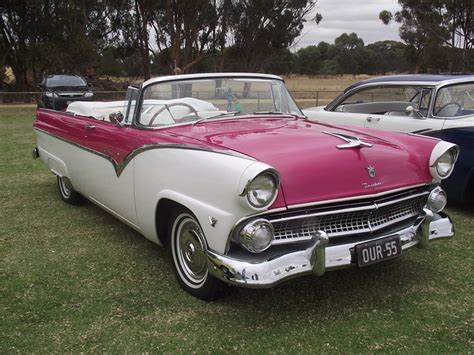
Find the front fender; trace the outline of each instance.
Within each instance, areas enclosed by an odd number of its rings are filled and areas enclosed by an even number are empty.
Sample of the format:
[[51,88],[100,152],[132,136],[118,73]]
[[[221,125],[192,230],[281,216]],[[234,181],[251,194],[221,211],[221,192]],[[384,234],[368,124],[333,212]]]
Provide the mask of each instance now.
[[[215,252],[224,253],[228,242],[229,233],[237,220],[257,212],[241,202],[239,187],[242,176],[249,166],[258,164],[258,169],[251,169],[257,173],[272,167],[268,165],[242,157],[201,150],[168,148],[145,151],[134,158],[134,180],[135,206],[139,225],[144,235],[149,239],[159,243],[156,228],[156,209],[160,200],[166,198],[182,205],[187,208],[196,216],[204,231],[209,248]],[[210,217],[217,220],[213,228],[210,222]]]
[[[208,244],[211,250],[222,253],[226,249],[227,241],[227,237],[231,229],[235,223],[235,217],[231,212],[223,210],[203,201],[197,199],[191,196],[185,195],[176,191],[170,190],[164,190],[159,193],[157,200],[158,202],[156,206],[164,199],[168,199],[186,207],[188,209],[196,216],[206,237]],[[156,220],[155,222],[155,231],[156,229]]]

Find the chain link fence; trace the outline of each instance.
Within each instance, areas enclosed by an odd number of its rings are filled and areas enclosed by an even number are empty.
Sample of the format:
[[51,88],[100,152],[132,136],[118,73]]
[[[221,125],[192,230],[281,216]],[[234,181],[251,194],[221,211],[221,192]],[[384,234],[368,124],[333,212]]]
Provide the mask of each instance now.
[[[316,106],[325,106],[335,98],[341,91],[292,91],[291,93],[294,98],[300,107],[304,109],[305,108]],[[17,105],[36,105],[41,99],[41,92],[0,92],[0,105],[16,104]],[[99,101],[109,101],[124,100],[126,92],[124,91],[94,91],[94,100]]]

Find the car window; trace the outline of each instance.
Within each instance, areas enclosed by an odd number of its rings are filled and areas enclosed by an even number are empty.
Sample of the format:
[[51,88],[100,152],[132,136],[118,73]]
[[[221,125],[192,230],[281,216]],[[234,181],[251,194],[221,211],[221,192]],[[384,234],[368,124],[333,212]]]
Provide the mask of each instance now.
[[444,117],[456,117],[474,114],[474,83],[464,83],[443,87],[438,91],[434,106],[433,113],[435,116]]
[[361,90],[346,98],[340,105],[359,103],[380,102],[394,101],[417,102],[418,100],[418,96],[421,90],[421,87],[405,86],[380,86]]
[[153,127],[224,116],[230,114],[237,116],[242,114],[267,113],[285,113],[303,115],[281,80],[250,78],[224,78],[185,80],[178,80],[171,82],[159,82],[148,86],[143,91],[138,123],[145,126]]
[[84,79],[78,76],[66,75],[55,75],[46,79],[46,84],[48,87],[69,86],[87,86],[87,84]]

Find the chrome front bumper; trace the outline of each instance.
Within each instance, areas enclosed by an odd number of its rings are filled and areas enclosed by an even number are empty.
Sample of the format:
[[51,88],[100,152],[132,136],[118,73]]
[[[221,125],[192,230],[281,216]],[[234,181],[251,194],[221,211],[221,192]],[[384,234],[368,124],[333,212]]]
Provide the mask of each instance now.
[[310,273],[320,276],[326,271],[356,265],[352,259],[351,250],[358,244],[396,235],[400,237],[403,251],[415,246],[422,248],[427,247],[430,241],[452,237],[454,233],[454,228],[451,219],[445,214],[437,214],[425,209],[425,216],[420,218],[411,226],[395,233],[384,235],[374,239],[333,246],[328,246],[328,236],[322,231],[313,236],[311,246],[304,250],[289,253],[282,256],[260,262],[250,262],[221,255],[208,251],[207,255],[208,269],[212,275],[228,283],[243,287],[264,288],[273,286],[288,279]]

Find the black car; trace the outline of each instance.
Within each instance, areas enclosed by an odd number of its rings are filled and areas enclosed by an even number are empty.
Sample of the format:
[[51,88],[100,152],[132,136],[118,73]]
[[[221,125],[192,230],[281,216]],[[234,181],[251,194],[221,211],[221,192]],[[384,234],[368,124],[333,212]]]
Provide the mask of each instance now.
[[85,79],[81,75],[59,74],[49,75],[45,76],[39,86],[42,92],[41,102],[37,106],[58,110],[62,110],[66,108],[68,104],[74,101],[92,101],[94,96],[93,92],[91,92]]

